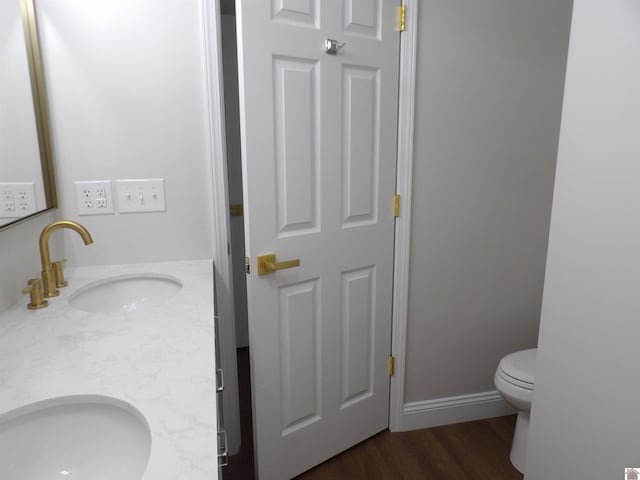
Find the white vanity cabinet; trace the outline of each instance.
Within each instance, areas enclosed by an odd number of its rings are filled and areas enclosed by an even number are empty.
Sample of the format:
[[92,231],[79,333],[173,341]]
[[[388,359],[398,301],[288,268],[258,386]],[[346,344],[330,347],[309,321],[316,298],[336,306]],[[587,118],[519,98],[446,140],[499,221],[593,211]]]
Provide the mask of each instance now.
[[227,433],[225,429],[224,420],[223,392],[225,387],[224,380],[224,372],[222,362],[220,339],[220,320],[216,303],[216,282],[215,267],[214,265],[213,282],[214,312],[213,318],[214,322],[215,350],[215,369],[216,391],[216,404],[218,443],[218,474],[219,478],[223,478],[223,469],[228,463],[228,450]]

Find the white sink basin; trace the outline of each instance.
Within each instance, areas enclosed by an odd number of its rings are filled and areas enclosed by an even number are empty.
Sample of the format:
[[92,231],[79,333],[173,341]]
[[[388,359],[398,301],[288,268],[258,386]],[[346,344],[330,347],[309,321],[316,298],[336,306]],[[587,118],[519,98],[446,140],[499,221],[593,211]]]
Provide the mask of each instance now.
[[151,443],[150,431],[143,416],[133,407],[123,402],[105,397],[67,397],[54,400],[54,404],[43,402],[18,409],[0,416],[0,476],[2,480],[80,479],[85,480],[140,480],[144,474],[150,453]]
[[89,284],[79,289],[70,296],[69,303],[74,307],[84,311],[100,313],[134,312],[151,305],[156,305],[160,304],[180,291],[182,287],[181,280],[171,276],[158,274],[129,274],[103,279]]

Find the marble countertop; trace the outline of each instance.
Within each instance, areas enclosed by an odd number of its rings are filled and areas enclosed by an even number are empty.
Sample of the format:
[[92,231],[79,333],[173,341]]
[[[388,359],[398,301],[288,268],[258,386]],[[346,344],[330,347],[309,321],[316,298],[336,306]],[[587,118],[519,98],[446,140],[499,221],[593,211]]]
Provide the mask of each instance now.
[[[70,286],[61,290],[60,296],[49,299],[49,307],[39,310],[26,309],[27,298],[0,314],[0,415],[26,405],[67,396],[97,395],[111,397],[127,402],[141,412],[149,425],[152,443],[148,465],[143,478],[157,480],[211,480],[217,478],[217,437],[214,322],[212,262],[208,260],[71,268],[65,273]],[[158,273],[178,277],[184,287],[174,296],[157,305],[132,313],[103,314],[83,312],[68,305],[69,296],[77,289],[98,279],[132,273]]]

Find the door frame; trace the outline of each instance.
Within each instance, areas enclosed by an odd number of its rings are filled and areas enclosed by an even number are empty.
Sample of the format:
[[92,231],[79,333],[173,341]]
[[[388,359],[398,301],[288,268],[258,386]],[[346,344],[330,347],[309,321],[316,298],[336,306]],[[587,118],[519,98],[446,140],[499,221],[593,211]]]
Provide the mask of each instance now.
[[[418,21],[418,0],[403,0],[407,10],[405,31],[401,34],[400,43],[398,134],[396,193],[401,196],[401,211],[395,226],[393,302],[392,309],[392,337],[390,352],[395,358],[395,371],[390,386],[389,427],[391,431],[402,431],[406,362],[405,364],[410,250],[411,202],[413,159]],[[222,283],[217,295],[218,313],[221,317],[233,318],[233,286],[228,246],[230,240],[224,113],[224,94],[222,73],[221,14],[217,0],[202,0],[207,97],[210,143],[210,159],[212,198],[214,257],[217,269],[217,281]],[[232,371],[224,374],[227,379],[234,379],[235,383],[227,381],[225,390],[231,390],[224,400],[226,404],[223,413],[229,436],[229,452],[237,452],[240,445],[237,376],[235,353],[235,328],[228,328],[226,332],[221,332],[222,362],[232,367]]]
[[216,316],[218,320],[218,329],[221,365],[224,372],[224,389],[222,393],[222,410],[223,426],[226,433],[226,442],[227,452],[231,455],[239,452],[241,443],[235,326],[234,318],[233,283],[230,250],[230,225],[226,157],[225,109],[222,70],[221,14],[218,0],[200,0],[203,48],[203,65],[206,79],[205,92],[207,115],[208,150],[212,215],[211,234],[213,245]]
[[402,4],[406,7],[405,28],[400,40],[400,55],[398,105],[398,136],[396,193],[400,195],[401,202],[400,215],[396,218],[395,231],[393,297],[392,314],[392,338],[391,353],[394,357],[394,374],[391,378],[390,391],[389,426],[390,431],[403,431],[402,420],[404,405],[406,361],[406,344],[408,309],[412,189],[415,110],[417,48],[418,42],[418,10],[419,0],[404,0]]

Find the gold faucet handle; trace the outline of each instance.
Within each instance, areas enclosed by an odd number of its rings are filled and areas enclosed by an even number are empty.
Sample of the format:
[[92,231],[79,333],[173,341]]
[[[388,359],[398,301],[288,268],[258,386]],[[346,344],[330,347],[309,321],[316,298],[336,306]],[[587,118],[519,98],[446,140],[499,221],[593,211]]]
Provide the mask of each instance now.
[[65,280],[64,276],[63,265],[68,260],[64,259],[60,261],[56,261],[52,262],[52,268],[54,277],[55,287],[60,288],[68,286],[68,282]]
[[23,294],[30,294],[30,302],[31,303],[27,304],[28,309],[39,309],[48,306],[48,301],[43,298],[43,293],[42,284],[40,279],[28,279],[28,285],[22,291]]

